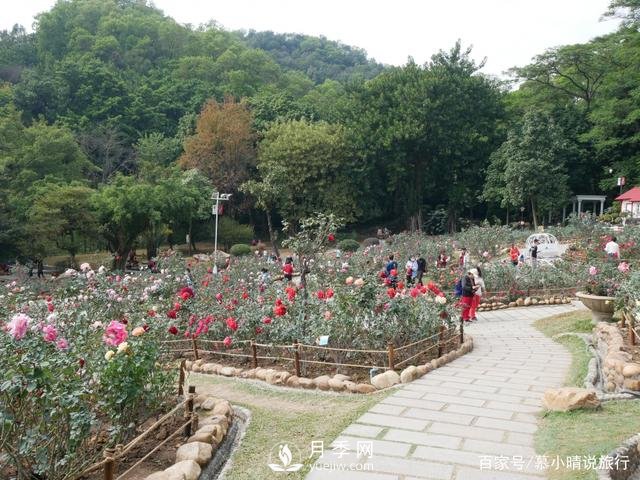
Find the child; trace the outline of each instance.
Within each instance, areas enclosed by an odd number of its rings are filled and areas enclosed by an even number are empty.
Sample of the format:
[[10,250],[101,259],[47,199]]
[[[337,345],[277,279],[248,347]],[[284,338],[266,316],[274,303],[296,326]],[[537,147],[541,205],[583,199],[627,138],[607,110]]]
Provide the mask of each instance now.
[[262,268],[261,270],[260,279],[260,284],[262,285],[266,285],[271,282],[271,278],[270,274],[266,268]]
[[408,285],[412,284],[413,280],[413,268],[415,260],[414,258],[410,258],[407,262],[405,266],[406,270],[406,284]]
[[463,307],[462,314],[462,320],[465,322],[470,322],[471,320],[470,314],[474,299],[475,293],[478,287],[475,284],[473,272],[470,269],[463,278],[462,283],[462,296],[461,303]]
[[470,311],[470,320],[473,321],[477,320],[476,315],[476,311],[481,302],[481,299],[485,289],[485,285],[480,267],[475,267],[472,271],[474,278],[474,282],[477,288],[474,295],[472,305]]
[[287,257],[284,264],[283,269],[284,278],[288,281],[291,281],[292,279],[294,269],[293,266],[293,260],[291,257]]
[[509,250],[509,254],[511,261],[514,266],[517,266],[518,264],[520,253],[519,249],[516,247],[514,243],[512,243],[510,248]]

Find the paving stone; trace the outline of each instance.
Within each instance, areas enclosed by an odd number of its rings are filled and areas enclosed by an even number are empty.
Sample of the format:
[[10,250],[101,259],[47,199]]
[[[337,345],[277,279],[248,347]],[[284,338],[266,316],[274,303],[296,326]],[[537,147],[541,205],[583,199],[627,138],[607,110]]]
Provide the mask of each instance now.
[[533,433],[537,429],[536,426],[528,423],[512,421],[508,420],[503,420],[487,418],[479,418],[475,423],[476,426],[482,427],[493,428],[508,431],[512,431],[522,433]]
[[373,465],[373,472],[392,473],[402,475],[411,475],[419,478],[423,478],[443,480],[451,480],[454,466],[450,465],[414,459],[403,459],[395,457],[375,456],[367,461]]
[[402,415],[405,417],[415,418],[427,420],[438,421],[455,424],[464,425],[470,425],[475,416],[452,413],[448,413],[436,410],[430,410],[415,408],[410,408]]
[[422,446],[418,446],[413,453],[411,457],[422,459],[461,465],[466,465],[480,468],[482,457],[485,457],[482,453],[433,447]]
[[[373,456],[380,455],[391,456],[406,457],[411,448],[410,444],[389,441],[365,439],[340,435],[337,439],[332,442],[331,446],[341,446],[347,450],[357,452],[361,444],[361,448],[368,448],[368,445],[362,446],[364,444],[370,444],[371,446]],[[360,462],[367,463],[370,459],[366,457],[359,458]]]
[[508,420],[512,418],[514,414],[512,411],[502,410],[496,410],[488,408],[484,408],[460,405],[449,405],[442,411],[447,412],[458,413],[475,416],[483,416],[500,419],[504,419]]
[[524,403],[510,403],[498,401],[489,401],[485,404],[487,408],[502,410],[506,410],[514,412],[525,413],[537,413],[541,409],[532,405],[528,405]]
[[347,427],[343,432],[343,434],[370,438],[375,438],[383,431],[383,427],[377,427],[365,425],[357,424],[352,424]]
[[420,391],[407,390],[406,388],[402,388],[392,395],[392,396],[408,398],[421,398],[424,394],[424,392]]
[[462,450],[466,450],[499,456],[505,455],[510,456],[516,456],[531,457],[536,455],[535,449],[524,445],[515,445],[511,443],[501,442],[494,442],[472,439],[465,439],[461,448]]
[[539,419],[537,416],[529,413],[516,413],[512,419],[512,420],[529,423],[537,424]]
[[524,397],[518,396],[503,395],[491,394],[484,392],[466,391],[462,391],[459,395],[465,397],[487,400],[499,400],[504,402],[519,403],[523,403]]
[[431,401],[431,397],[428,399],[413,399],[391,396],[383,400],[382,400],[381,404],[395,405],[405,407],[410,407],[423,408],[433,410],[439,410],[443,408],[445,404],[444,402]]
[[408,407],[388,404],[386,403],[380,403],[370,408],[369,412],[398,416],[402,414]]
[[482,428],[474,426],[463,426],[437,422],[433,422],[429,427],[428,432],[465,438],[469,438],[482,439],[494,441],[501,441],[505,432],[489,428]]
[[433,393],[422,396],[423,398],[428,400],[440,402],[444,404],[454,404],[474,406],[478,407],[483,406],[487,401],[483,399],[479,399],[463,397],[459,396],[438,394]]
[[530,447],[534,447],[534,438],[532,434],[528,434],[513,432],[508,432],[505,439],[505,443],[513,444]]
[[517,473],[510,471],[503,471],[485,470],[475,469],[468,467],[460,467],[456,469],[456,478],[466,480],[540,480],[543,476],[532,475]]
[[371,413],[364,413],[356,422],[360,423],[378,425],[388,427],[394,427],[407,430],[422,431],[425,429],[429,422],[423,420],[386,415]]
[[[342,471],[328,468],[324,470],[317,469],[313,468],[306,478],[308,480],[398,480],[400,476],[392,474],[384,474],[371,472],[355,471]],[[323,463],[317,462],[318,466]]]
[[414,432],[404,430],[390,429],[384,435],[385,440],[410,443],[415,445],[438,446],[445,448],[459,448],[463,440],[462,438],[453,436],[434,434],[430,433]]

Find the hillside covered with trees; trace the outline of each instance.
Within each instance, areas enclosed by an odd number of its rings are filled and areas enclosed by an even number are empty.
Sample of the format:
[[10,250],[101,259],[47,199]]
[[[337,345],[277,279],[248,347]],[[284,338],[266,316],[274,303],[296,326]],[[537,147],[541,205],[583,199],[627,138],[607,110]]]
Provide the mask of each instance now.
[[0,33],[0,258],[37,257],[52,251],[76,252],[105,247],[121,258],[135,245],[146,246],[151,257],[162,242],[181,243],[188,232],[196,240],[211,238],[210,192],[215,189],[233,194],[223,221],[229,234],[253,235],[238,223],[249,224],[262,231],[279,228],[281,220],[293,223],[316,211],[332,211],[355,225],[388,225],[394,228],[422,228],[434,233],[458,229],[476,220],[507,221],[524,207],[531,222],[558,221],[563,203],[571,193],[616,193],[615,177],[626,176],[630,184],[640,179],[640,39],[637,0],[614,0],[608,13],[625,19],[618,31],[583,44],[562,46],[541,53],[528,65],[512,69],[518,88],[483,74],[461,42],[443,49],[422,66],[410,60],[401,67],[380,66],[361,49],[322,38],[269,32],[226,31],[213,22],[196,28],[179,24],[144,0],[61,0],[49,11],[39,14],[32,34],[18,26]]

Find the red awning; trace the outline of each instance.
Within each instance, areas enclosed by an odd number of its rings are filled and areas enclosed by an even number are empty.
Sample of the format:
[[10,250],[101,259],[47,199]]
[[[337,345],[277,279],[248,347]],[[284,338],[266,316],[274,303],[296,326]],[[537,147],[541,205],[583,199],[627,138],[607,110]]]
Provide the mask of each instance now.
[[633,188],[615,198],[616,201],[625,201],[640,202],[640,188],[638,187],[633,187]]

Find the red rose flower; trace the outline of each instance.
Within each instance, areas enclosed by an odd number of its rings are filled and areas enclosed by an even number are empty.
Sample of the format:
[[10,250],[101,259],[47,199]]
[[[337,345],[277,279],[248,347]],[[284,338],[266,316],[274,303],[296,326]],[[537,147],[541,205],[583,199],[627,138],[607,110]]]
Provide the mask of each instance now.
[[262,322],[265,324],[271,324],[272,322],[272,321],[271,317],[265,316],[264,318],[263,316]]
[[325,292],[322,290],[318,290],[316,293],[317,298],[321,300],[325,299]]
[[54,311],[54,307],[53,303],[48,303],[47,306],[47,308],[49,312],[53,312]]
[[410,293],[411,297],[416,298],[419,296],[420,292],[420,291],[418,288],[414,287],[415,288],[411,288]]
[[223,341],[223,344],[227,347],[228,347],[232,344],[232,340],[231,337],[227,336]]
[[168,317],[172,319],[173,319],[177,318],[177,312],[174,310],[170,310],[167,314]]
[[152,309],[150,309],[149,311],[148,309],[147,315],[150,317],[155,317],[156,315],[156,311]]
[[389,298],[394,298],[396,294],[396,290],[393,288],[389,288],[387,291]]
[[397,276],[397,269],[393,269],[390,271],[390,275],[394,277]]
[[178,334],[178,330],[176,326],[174,325],[173,325],[169,327],[168,332],[173,335],[177,335]]
[[334,242],[335,240],[335,235],[331,233],[328,236],[328,241],[330,242]]
[[217,293],[215,297],[217,301],[221,303],[223,298],[223,297],[222,293]]
[[245,299],[249,298],[249,296],[248,292],[244,291],[242,294],[242,298]]
[[174,308],[177,312],[178,311],[180,310],[182,305],[180,303],[176,302],[175,304],[174,302]]
[[276,305],[273,310],[275,315],[277,316],[281,316],[285,315],[287,311],[285,306],[281,304],[282,305]]
[[328,300],[334,296],[334,292],[333,289],[329,288],[325,291],[325,295]]
[[232,317],[228,317],[226,321],[226,325],[233,331],[236,331],[238,327],[237,321]]

